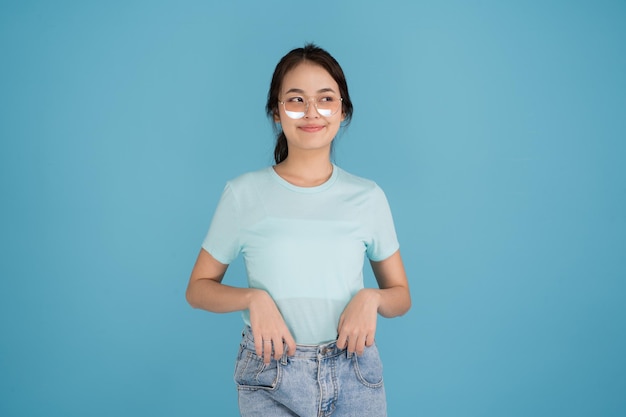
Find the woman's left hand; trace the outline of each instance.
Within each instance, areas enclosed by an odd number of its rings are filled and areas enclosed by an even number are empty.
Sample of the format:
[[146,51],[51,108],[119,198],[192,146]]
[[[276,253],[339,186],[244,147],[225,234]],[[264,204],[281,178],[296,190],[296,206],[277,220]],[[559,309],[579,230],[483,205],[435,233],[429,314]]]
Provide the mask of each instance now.
[[373,345],[375,336],[378,311],[380,300],[380,294],[378,289],[364,288],[357,293],[348,304],[340,317],[338,328],[338,335],[337,346],[341,349],[347,348],[349,352],[355,352],[359,355],[363,354],[364,348]]

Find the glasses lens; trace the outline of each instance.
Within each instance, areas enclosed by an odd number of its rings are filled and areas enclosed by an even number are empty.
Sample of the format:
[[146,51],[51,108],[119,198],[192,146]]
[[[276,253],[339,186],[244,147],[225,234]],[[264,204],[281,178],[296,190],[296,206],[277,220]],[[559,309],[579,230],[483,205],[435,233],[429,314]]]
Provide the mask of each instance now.
[[298,119],[304,117],[307,109],[307,103],[303,97],[296,96],[292,97],[286,97],[283,103],[287,116],[293,119]]
[[337,113],[341,105],[341,98],[331,95],[326,96],[318,97],[315,102],[318,111],[322,116],[327,117],[331,116]]
[[[315,107],[320,115],[324,117],[329,117],[337,113],[341,107],[341,98],[331,95],[325,95],[313,99]],[[304,117],[308,109],[308,105],[309,103],[306,98],[299,96],[292,97],[286,97],[283,103],[286,115],[293,119],[298,119]]]

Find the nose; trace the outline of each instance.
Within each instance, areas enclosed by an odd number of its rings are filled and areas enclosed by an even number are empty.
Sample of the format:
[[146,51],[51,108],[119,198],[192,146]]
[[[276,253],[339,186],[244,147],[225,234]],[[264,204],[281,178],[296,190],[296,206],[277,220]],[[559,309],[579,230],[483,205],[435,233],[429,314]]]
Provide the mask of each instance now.
[[304,118],[308,118],[312,117],[316,118],[320,117],[319,113],[317,110],[316,103],[314,98],[312,98],[307,100],[307,105]]

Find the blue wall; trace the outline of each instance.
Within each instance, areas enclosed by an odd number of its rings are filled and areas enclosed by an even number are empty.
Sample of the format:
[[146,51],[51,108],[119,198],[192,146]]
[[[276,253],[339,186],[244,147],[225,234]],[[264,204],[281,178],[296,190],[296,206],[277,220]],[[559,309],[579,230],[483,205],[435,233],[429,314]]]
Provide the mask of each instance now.
[[[626,93],[626,4],[622,1],[416,1],[236,2],[183,1],[72,2],[4,1],[0,6],[0,190],[1,194],[0,329],[0,416],[230,416],[238,414],[232,372],[241,326],[240,314],[216,315],[191,309],[183,299],[187,280],[225,180],[271,163],[273,135],[262,108],[273,67],[287,50],[313,40],[336,56],[346,71],[355,105],[354,122],[337,141],[335,161],[346,170],[375,180],[385,189],[392,207],[412,288],[414,307],[405,317],[379,321],[378,341],[385,361],[390,416],[622,416],[626,414],[626,260]],[[226,283],[241,285],[246,278],[240,261],[230,268]]]

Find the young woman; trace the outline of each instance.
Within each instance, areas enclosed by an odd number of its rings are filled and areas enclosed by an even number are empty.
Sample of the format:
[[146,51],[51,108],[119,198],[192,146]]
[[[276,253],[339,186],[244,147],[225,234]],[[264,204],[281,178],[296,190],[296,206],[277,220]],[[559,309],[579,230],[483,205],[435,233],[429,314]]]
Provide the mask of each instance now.
[[[192,272],[187,291],[187,300],[193,307],[215,312],[243,311],[245,325],[235,370],[241,416],[342,416],[376,417],[387,416],[380,357],[375,344],[377,316],[392,317],[407,313],[411,303],[408,285],[391,214],[385,195],[374,182],[351,175],[330,162],[332,143],[342,123],[350,121],[353,110],[344,73],[335,59],[327,51],[309,44],[286,54],[276,66],[269,90],[266,111],[276,124],[278,135],[275,151],[276,165],[241,176],[227,183]],[[249,288],[238,288],[221,284],[228,266],[240,253],[244,256]],[[364,288],[362,275],[364,255],[370,260],[379,288]]]

